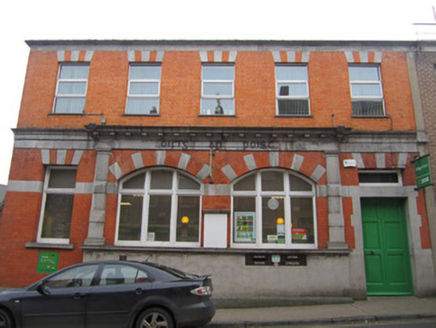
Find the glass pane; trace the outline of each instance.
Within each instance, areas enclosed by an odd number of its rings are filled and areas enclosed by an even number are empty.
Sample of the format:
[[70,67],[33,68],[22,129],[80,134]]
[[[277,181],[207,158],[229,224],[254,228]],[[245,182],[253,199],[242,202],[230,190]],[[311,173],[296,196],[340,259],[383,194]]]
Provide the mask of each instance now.
[[143,204],[143,195],[122,195],[121,199],[120,208],[120,214],[118,236],[118,240],[131,241],[139,241],[141,238],[142,216]]
[[73,169],[64,169],[66,170],[61,169],[55,170],[57,169],[53,169],[50,171],[50,175],[48,187],[51,188],[65,188],[74,189],[76,184],[76,178],[77,170]]
[[361,183],[397,183],[399,182],[398,178],[398,174],[395,172],[359,172],[358,175],[360,184]]
[[47,281],[45,282],[45,286],[52,289],[59,288],[82,287],[87,287],[91,286],[92,281],[94,277],[98,267],[98,265],[88,265],[84,266],[73,268],[56,275],[52,277]]
[[284,206],[284,197],[263,197],[262,200],[262,243],[279,244],[284,244],[285,242],[284,217],[285,219]]
[[182,175],[179,175],[179,184],[178,188],[180,189],[189,190],[200,190],[201,185],[192,179]]
[[298,80],[303,81],[301,80],[307,81],[308,77],[307,72],[307,67],[303,66],[276,66],[276,80],[281,81],[287,81]]
[[352,103],[352,107],[353,115],[360,116],[383,116],[384,114],[383,104],[382,101],[353,101]]
[[170,230],[171,208],[171,196],[150,196],[149,210],[148,227],[148,232],[147,241],[170,241]]
[[155,82],[132,82],[130,83],[129,94],[132,95],[158,95],[159,93],[159,83]]
[[56,100],[55,109],[55,113],[72,114],[78,114],[83,113],[85,105],[85,97],[57,97]]
[[290,186],[290,190],[293,191],[312,191],[312,185],[305,181],[295,176],[291,175],[289,175]]
[[87,83],[85,82],[59,82],[58,91],[56,92],[60,95],[85,95],[86,93],[86,87]]
[[313,202],[312,198],[291,198],[291,210],[292,232],[292,242],[299,244],[312,244],[315,242],[314,237],[314,225],[313,206]]
[[309,115],[309,104],[308,100],[288,99],[279,99],[278,102],[279,115]]
[[177,227],[177,235],[176,242],[198,242],[199,238],[199,225],[200,201],[200,197],[179,196],[178,199]]
[[74,198],[74,195],[54,194],[47,194],[45,205],[43,221],[43,226],[41,236],[43,238],[65,239],[69,239]]
[[350,80],[353,81],[380,81],[379,72],[378,67],[367,67],[363,66],[359,67],[355,66],[350,66],[352,67],[349,67]]
[[264,172],[261,174],[262,180],[262,191],[284,191],[284,186],[283,173],[281,172],[276,172],[273,171],[269,172]]
[[122,188],[125,189],[144,189],[145,179],[145,173],[142,173],[142,174],[135,176],[128,180],[123,183]]
[[127,100],[126,114],[140,114],[138,115],[158,114],[159,112],[159,98],[135,98],[129,97]]
[[307,88],[306,83],[278,83],[278,96],[296,96],[305,97],[308,95],[307,92]]
[[234,67],[232,66],[203,66],[203,80],[234,80]]
[[208,96],[206,95],[215,96],[232,96],[233,92],[233,84],[231,83],[219,82],[220,83],[212,82],[205,82],[203,85],[203,95]]
[[60,78],[63,79],[88,79],[89,71],[89,65],[62,65],[61,67]]
[[380,86],[380,84],[376,83],[367,83],[365,84],[352,84],[351,87],[352,97],[380,97],[382,96]]
[[151,189],[172,189],[173,173],[172,171],[158,170],[160,171],[152,171],[151,176]]
[[136,268],[130,266],[124,265],[110,264],[112,265],[105,265],[101,275],[101,279],[99,285],[106,285],[127,284],[131,284],[135,283],[138,276],[139,270]]
[[139,66],[131,66],[130,69],[130,79],[133,80],[160,80],[161,74],[161,67],[159,66],[141,66],[137,65]]
[[255,189],[255,179],[256,175],[254,174],[253,174],[249,176],[245,178],[244,178],[235,184],[233,188],[234,188],[235,191],[247,191],[249,190],[254,191]]
[[234,115],[235,112],[234,107],[234,99],[204,99],[204,97],[201,101],[202,107],[202,114],[205,115],[218,115],[222,114],[227,115]]
[[256,213],[255,198],[234,197],[233,201],[234,221],[234,242],[251,243],[256,243]]

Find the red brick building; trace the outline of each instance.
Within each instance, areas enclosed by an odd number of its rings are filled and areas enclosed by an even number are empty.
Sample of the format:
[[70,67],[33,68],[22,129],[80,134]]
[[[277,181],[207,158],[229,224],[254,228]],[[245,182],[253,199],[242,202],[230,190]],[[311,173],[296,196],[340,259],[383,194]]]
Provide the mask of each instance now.
[[[49,271],[83,261],[124,258],[155,261],[190,271],[213,274],[216,297],[291,296],[349,296],[362,299],[368,295],[427,295],[436,292],[436,286],[424,190],[417,191],[413,159],[420,154],[408,57],[414,44],[406,42],[167,41],[28,41],[30,54],[15,142],[5,206],[0,226],[0,286],[17,287],[29,284]],[[43,261],[48,258],[54,259],[46,270]]]

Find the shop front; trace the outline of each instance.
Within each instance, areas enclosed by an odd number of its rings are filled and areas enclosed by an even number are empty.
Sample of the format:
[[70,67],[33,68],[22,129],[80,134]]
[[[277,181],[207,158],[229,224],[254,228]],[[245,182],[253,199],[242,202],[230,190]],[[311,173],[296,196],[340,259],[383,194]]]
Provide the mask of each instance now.
[[[268,297],[327,296],[364,298],[372,292],[374,275],[385,275],[384,269],[401,270],[401,277],[407,280],[407,286],[401,294],[425,294],[430,290],[423,280],[413,277],[431,274],[431,265],[422,265],[432,257],[424,238],[427,220],[420,192],[415,190],[414,171],[410,161],[416,153],[412,134],[378,136],[380,141],[391,142],[388,152],[383,144],[367,143],[369,135],[356,134],[350,129],[207,129],[133,130],[102,126],[92,131],[97,151],[97,158],[107,156],[107,174],[100,183],[106,185],[105,221],[90,222],[87,240],[82,247],[85,261],[122,258],[153,261],[200,273],[213,275],[217,298],[254,297]],[[366,215],[371,199],[399,210],[401,214],[401,236],[405,266],[400,268],[397,253],[391,256],[374,254],[388,254],[389,250],[373,250],[371,244],[374,240],[373,228]],[[385,282],[388,287],[377,294],[395,294],[399,277],[388,277]],[[381,231],[381,238],[390,243],[390,231]],[[92,207],[97,208],[100,204],[94,200]],[[127,132],[130,140],[122,139]],[[94,193],[94,199],[102,199]],[[98,166],[96,172],[105,168]]]

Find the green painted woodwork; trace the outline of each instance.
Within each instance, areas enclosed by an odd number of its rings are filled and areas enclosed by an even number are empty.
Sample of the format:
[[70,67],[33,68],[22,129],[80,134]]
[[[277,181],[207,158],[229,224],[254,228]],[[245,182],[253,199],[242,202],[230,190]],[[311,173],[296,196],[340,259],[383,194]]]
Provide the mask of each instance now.
[[409,295],[413,294],[413,288],[407,230],[404,201],[400,199],[386,198],[381,198],[373,199],[361,199],[364,245],[365,267],[366,272],[367,290],[368,295]]

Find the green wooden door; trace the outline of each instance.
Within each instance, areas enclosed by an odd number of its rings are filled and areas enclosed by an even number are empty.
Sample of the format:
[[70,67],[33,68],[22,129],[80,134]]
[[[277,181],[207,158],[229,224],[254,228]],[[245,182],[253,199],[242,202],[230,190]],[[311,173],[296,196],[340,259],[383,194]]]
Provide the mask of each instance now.
[[364,253],[368,295],[408,295],[413,294],[413,289],[408,241],[407,227],[406,223],[404,201],[400,199],[384,198],[379,198],[375,199],[361,199],[364,242]]

